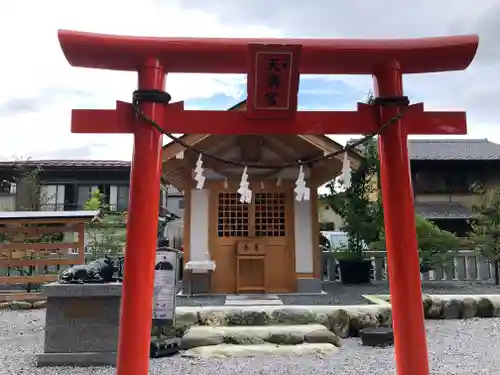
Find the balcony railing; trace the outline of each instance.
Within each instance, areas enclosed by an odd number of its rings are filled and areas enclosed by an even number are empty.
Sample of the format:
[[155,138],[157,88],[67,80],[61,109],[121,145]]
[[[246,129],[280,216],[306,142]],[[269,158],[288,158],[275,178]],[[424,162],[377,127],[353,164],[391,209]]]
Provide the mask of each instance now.
[[[85,204],[67,203],[49,203],[47,204],[41,204],[39,207],[39,211],[74,211],[85,210]],[[126,205],[115,204],[111,205],[107,205],[108,212],[113,212],[121,213],[128,211],[129,207]],[[0,202],[0,211],[16,211],[15,201],[11,202]],[[159,216],[162,217],[166,216],[167,212],[166,207],[159,207]]]
[[[69,203],[50,203],[48,204],[44,204],[40,205],[40,211],[72,211],[85,210],[85,204]],[[128,210],[128,206],[120,205],[106,205],[108,212],[123,212]]]
[[[494,282],[494,267],[486,258],[471,250],[462,250],[454,253],[452,260],[449,264],[444,267],[432,270],[422,275],[422,281],[427,282],[461,282],[465,281],[474,282]],[[323,251],[323,280],[327,282],[340,282],[342,278],[335,252]],[[373,269],[373,281],[387,281],[387,259],[385,251],[368,251],[364,254],[372,261]]]

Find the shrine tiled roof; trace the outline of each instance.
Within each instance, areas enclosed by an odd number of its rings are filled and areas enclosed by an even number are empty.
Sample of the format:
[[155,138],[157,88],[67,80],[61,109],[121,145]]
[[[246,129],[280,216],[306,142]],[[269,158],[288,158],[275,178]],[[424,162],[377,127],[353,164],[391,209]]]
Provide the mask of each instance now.
[[7,169],[19,167],[34,167],[39,166],[45,168],[87,168],[91,169],[98,168],[105,168],[126,169],[130,168],[131,163],[129,161],[109,160],[68,160],[63,159],[59,160],[31,160],[9,161],[0,161],[0,168]]
[[[424,139],[414,140],[408,141],[409,156],[411,160],[444,161],[462,160],[467,161],[492,161],[496,160],[500,161],[500,144],[492,142],[487,139]],[[357,140],[351,140],[347,143],[355,142]],[[360,146],[359,151],[362,153]]]
[[500,160],[500,145],[485,139],[445,139],[441,140],[409,140],[409,155],[412,160],[496,160]]
[[459,203],[448,202],[438,203],[437,202],[427,203],[415,202],[415,212],[420,215],[427,219],[433,220],[442,219],[469,219],[473,217],[473,213],[471,209]]

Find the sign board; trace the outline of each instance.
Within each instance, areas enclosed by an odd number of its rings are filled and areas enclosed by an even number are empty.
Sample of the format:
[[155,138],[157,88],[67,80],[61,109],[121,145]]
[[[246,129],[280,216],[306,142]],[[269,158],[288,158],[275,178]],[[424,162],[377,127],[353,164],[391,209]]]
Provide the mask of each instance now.
[[247,105],[247,114],[250,118],[289,119],[293,118],[297,110],[299,79],[299,68],[301,49],[301,45],[249,45],[249,55],[250,65],[247,80],[247,90],[248,94]]
[[177,252],[159,248],[156,253],[154,284],[153,311],[153,320],[168,320],[173,322],[175,317],[175,305],[178,268],[178,257]]

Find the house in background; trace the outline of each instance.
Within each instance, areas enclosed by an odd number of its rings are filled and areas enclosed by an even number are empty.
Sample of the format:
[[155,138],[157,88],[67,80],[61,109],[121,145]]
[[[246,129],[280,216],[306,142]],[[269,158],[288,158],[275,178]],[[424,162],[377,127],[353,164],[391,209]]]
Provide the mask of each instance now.
[[[63,211],[82,210],[93,192],[98,190],[104,195],[105,203],[109,205],[109,210],[113,212],[124,212],[128,210],[129,198],[130,162],[124,161],[73,160],[29,160],[25,161],[18,161],[0,162],[0,211],[25,210]],[[40,167],[39,180],[40,190],[37,197],[33,196],[35,192],[28,186],[22,186],[23,175]],[[160,216],[165,216],[168,196],[166,187],[162,185],[160,196]],[[176,199],[179,193],[175,192],[174,196]]]
[[[469,220],[473,217],[472,206],[474,198],[472,190],[473,184],[481,184],[487,187],[500,186],[500,145],[484,139],[427,139],[423,140],[409,140],[408,144],[411,169],[412,182],[415,201],[415,212],[432,221],[441,228],[452,232],[459,236],[466,236],[470,229]],[[340,230],[343,224],[340,217],[326,205],[321,205],[318,212],[318,219],[322,227],[327,228],[331,227],[335,230]]]
[[[0,181],[15,181],[15,188],[10,189],[10,205],[4,204],[0,205],[1,211],[9,208],[17,210],[69,211],[83,209],[86,202],[94,191],[98,190],[103,193],[111,211],[123,212],[128,210],[129,180],[130,163],[122,161],[59,160],[29,160],[25,161],[0,162]],[[41,169],[38,175],[40,188],[39,192],[29,184],[23,185],[22,180],[25,175],[37,168]],[[3,203],[8,198],[4,198]]]
[[[116,213],[123,213],[129,210],[129,196],[130,162],[124,161],[69,160],[29,160],[21,161],[0,162],[0,211],[28,210],[33,211],[71,211],[82,210],[93,192],[97,191],[101,192],[110,211]],[[171,191],[173,195],[172,207],[177,208],[176,212],[167,212],[168,188],[162,184],[160,194],[159,225],[182,215],[182,210],[178,209],[182,195],[177,191]],[[25,175],[39,167],[38,180],[37,185],[22,182]],[[90,233],[86,233],[86,246],[91,246],[92,241]]]
[[318,214],[319,226],[320,230],[325,231],[341,231],[343,223],[342,217],[335,212],[330,206],[323,201],[320,200],[318,203]]
[[441,228],[452,232],[460,236],[466,236],[470,230],[469,219],[473,218],[472,207],[474,200],[472,188],[476,184],[481,184],[486,187],[493,187],[500,186],[500,145],[484,139],[454,139],[452,140],[410,140],[409,145],[409,153],[411,160],[411,170],[415,201],[415,209],[417,213],[434,222]]
[[184,217],[184,206],[185,202],[183,193],[173,186],[168,184],[164,186],[164,194],[166,194],[165,203],[166,201],[166,208],[168,212],[171,217],[171,219],[175,219]]

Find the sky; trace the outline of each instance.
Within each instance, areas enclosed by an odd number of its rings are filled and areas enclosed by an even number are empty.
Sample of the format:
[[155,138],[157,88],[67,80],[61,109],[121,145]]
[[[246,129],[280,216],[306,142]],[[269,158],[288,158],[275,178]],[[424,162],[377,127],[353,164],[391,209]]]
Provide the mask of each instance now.
[[[404,79],[405,94],[414,102],[424,101],[427,109],[456,109],[468,111],[468,138],[486,138],[500,143],[500,105],[496,102],[500,96],[500,0],[483,0],[475,2],[468,0],[383,0],[376,2],[365,0],[338,1],[330,0],[291,0],[276,2],[265,0],[85,0],[15,0],[0,4],[0,44],[2,59],[0,65],[0,161],[14,158],[51,159],[104,159],[131,160],[133,139],[131,135],[94,135],[70,134],[70,113],[72,108],[113,108],[116,100],[129,100],[136,85],[136,74],[75,68],[69,66],[58,45],[57,30],[62,29],[135,36],[249,37],[407,38],[476,33],[480,35],[480,47],[468,71],[411,76]],[[167,89],[175,101],[184,100],[189,109],[225,109],[244,99],[246,95],[245,76],[168,74]],[[305,76],[300,80],[299,109],[354,109],[357,101],[362,101],[373,84],[370,76]],[[335,140],[343,143],[352,136],[334,136]]]

